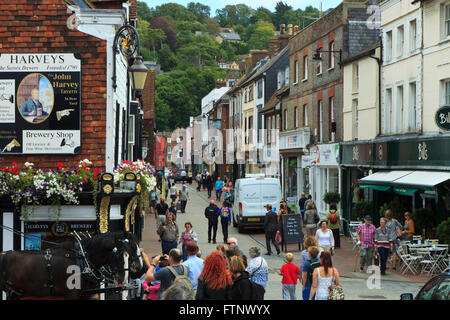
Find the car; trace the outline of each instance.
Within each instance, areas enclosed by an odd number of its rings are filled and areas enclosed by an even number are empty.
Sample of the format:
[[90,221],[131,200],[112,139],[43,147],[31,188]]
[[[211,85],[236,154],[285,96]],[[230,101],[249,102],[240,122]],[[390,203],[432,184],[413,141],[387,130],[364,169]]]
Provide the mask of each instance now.
[[435,276],[431,279],[421,288],[415,299],[412,293],[407,293],[401,294],[401,300],[450,300],[450,269],[447,269],[445,272]]
[[190,184],[192,184],[192,173],[190,176],[187,171],[186,174],[186,175],[183,180],[183,178],[181,175],[183,169],[177,169],[175,173],[173,173],[172,178],[174,182],[174,183],[181,182],[187,182]]

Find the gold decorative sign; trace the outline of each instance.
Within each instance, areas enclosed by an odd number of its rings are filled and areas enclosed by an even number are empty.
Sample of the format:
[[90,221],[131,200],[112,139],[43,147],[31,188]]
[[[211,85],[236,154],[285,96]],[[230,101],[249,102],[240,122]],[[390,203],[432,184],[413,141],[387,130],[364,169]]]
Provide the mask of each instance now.
[[111,197],[107,196],[102,198],[100,206],[99,221],[99,227],[100,233],[107,233],[108,231],[108,210]]
[[130,231],[130,214],[131,216],[131,222],[133,225],[135,221],[134,216],[134,212],[136,208],[138,199],[138,196],[134,196],[130,201],[127,206],[125,216],[125,231]]
[[140,193],[141,191],[141,186],[139,182],[136,186],[136,192]]
[[136,175],[136,179],[140,180],[141,178],[141,177],[140,173],[137,173]]
[[102,180],[105,181],[109,181],[113,180],[113,175],[108,173],[106,173],[102,175]]
[[104,193],[106,194],[110,194],[112,192],[112,188],[111,185],[105,185],[103,188]]
[[61,222],[55,222],[52,226],[51,228],[53,236],[54,235],[60,237],[66,236],[69,232],[69,227],[67,223]]
[[133,173],[127,173],[125,176],[125,180],[130,181],[134,181],[136,179],[136,175]]

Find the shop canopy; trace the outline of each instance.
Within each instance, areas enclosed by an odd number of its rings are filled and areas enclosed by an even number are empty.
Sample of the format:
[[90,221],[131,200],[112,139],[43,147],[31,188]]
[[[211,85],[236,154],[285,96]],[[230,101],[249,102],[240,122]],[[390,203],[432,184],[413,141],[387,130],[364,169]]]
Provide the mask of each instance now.
[[433,189],[435,186],[448,180],[450,180],[450,172],[440,171],[407,171],[400,170],[396,171],[380,171],[359,180],[360,188],[371,188],[380,191],[387,191],[391,189],[395,192],[400,194],[409,195],[413,194],[416,192],[424,189],[429,190]]

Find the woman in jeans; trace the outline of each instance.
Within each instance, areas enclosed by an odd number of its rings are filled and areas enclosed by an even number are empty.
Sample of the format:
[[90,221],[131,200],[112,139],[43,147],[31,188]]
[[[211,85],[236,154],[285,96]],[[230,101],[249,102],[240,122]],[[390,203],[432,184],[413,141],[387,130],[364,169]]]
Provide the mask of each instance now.
[[316,235],[315,237],[318,242],[318,246],[321,251],[329,252],[332,256],[333,255],[334,247],[334,239],[332,231],[328,229],[328,225],[327,221],[324,220],[320,222],[320,229],[317,230]]
[[394,218],[393,217],[392,211],[388,209],[385,212],[386,223],[386,227],[393,242],[392,261],[393,270],[397,269],[396,268],[397,262],[397,249],[400,240],[398,238],[399,234],[397,233],[402,231],[402,226],[400,222]]
[[189,222],[185,222],[185,231],[182,232],[179,242],[182,246],[182,249],[183,261],[187,261],[187,253],[185,247],[186,244],[191,241],[196,242],[198,241],[197,235],[192,229],[193,225]]
[[375,236],[375,252],[378,252],[380,257],[380,265],[381,275],[386,275],[386,262],[389,255],[393,250],[393,242],[388,229],[386,227],[386,219],[381,217],[380,222],[380,228],[376,229]]

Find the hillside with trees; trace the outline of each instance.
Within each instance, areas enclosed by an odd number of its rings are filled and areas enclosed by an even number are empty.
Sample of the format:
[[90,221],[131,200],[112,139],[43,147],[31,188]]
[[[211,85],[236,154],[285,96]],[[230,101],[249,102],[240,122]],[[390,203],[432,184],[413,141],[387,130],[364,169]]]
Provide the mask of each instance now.
[[[145,2],[138,1],[138,13],[139,19],[137,29],[139,33],[141,42],[141,53],[145,61],[155,61],[161,66],[162,74],[156,76],[155,85],[156,124],[159,131],[173,131],[177,126],[184,127],[189,126],[189,116],[198,115],[201,111],[201,99],[214,88],[216,79],[225,78],[225,71],[218,66],[218,61],[238,61],[240,56],[247,55],[254,49],[268,49],[269,41],[281,24],[289,24],[298,25],[302,28],[315,21],[319,16],[319,11],[312,7],[308,7],[304,10],[294,9],[282,2],[278,2],[274,12],[262,7],[255,10],[244,4],[228,5],[212,14],[209,6],[192,2],[185,7],[174,3],[167,3],[150,9]],[[219,43],[215,38],[220,32],[220,28],[232,28],[241,38],[240,42],[223,41]]]

